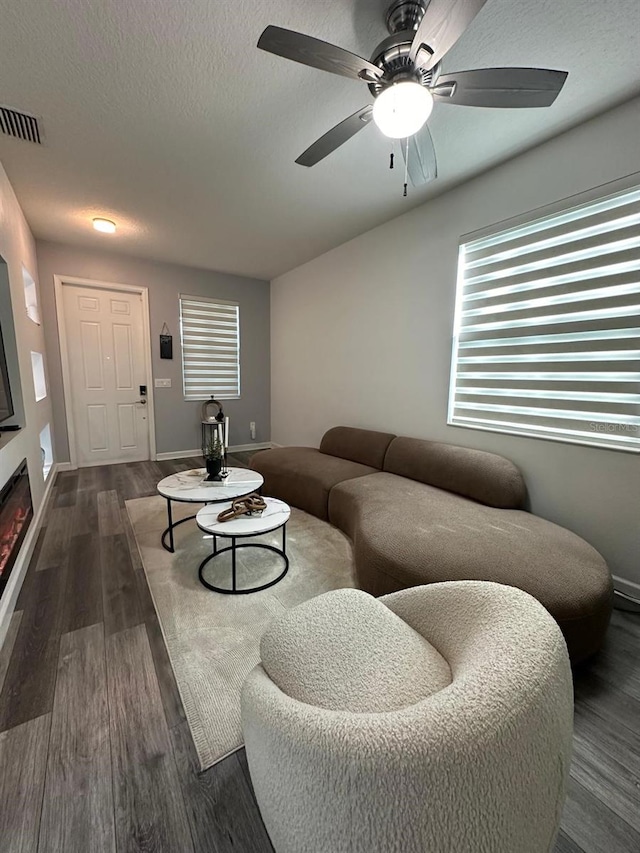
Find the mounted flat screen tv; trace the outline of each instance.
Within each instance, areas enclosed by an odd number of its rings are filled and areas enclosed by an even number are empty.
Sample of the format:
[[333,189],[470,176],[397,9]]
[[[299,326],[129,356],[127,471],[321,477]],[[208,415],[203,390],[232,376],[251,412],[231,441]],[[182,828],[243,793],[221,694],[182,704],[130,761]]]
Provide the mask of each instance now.
[[4,421],[13,416],[14,411],[9,380],[1,327],[0,328],[0,422]]

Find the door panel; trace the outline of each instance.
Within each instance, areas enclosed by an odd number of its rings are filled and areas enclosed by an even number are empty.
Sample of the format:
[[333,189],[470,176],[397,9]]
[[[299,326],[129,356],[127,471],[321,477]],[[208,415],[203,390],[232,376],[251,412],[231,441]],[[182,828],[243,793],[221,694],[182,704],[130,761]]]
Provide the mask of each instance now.
[[78,305],[81,310],[88,311],[99,311],[99,305],[98,301],[95,297],[91,297],[78,295]]
[[89,449],[93,452],[108,451],[108,434],[106,405],[87,405],[87,418],[89,438]]
[[84,390],[104,390],[102,341],[101,336],[101,327],[96,323],[81,322],[81,338],[82,344],[81,357],[84,368]]
[[111,301],[111,314],[121,314],[128,315],[131,313],[130,309],[130,305],[126,301],[113,299]]
[[63,296],[71,391],[71,406],[79,466],[145,460],[149,458],[149,437],[146,398],[140,398],[139,386],[147,383],[141,294],[63,284]]
[[135,405],[131,404],[119,404],[118,410],[120,445],[122,450],[128,450],[136,447],[137,438],[136,435],[136,428]]
[[113,324],[114,355],[116,386],[117,390],[121,391],[126,390],[130,391],[134,389],[133,378],[134,370],[132,346],[131,343],[131,327],[119,324]]

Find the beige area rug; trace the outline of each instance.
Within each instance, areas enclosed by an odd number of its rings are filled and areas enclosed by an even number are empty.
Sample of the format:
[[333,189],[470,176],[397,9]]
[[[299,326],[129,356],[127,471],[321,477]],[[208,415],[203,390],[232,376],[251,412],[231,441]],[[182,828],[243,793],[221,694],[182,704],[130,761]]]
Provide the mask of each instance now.
[[[332,589],[354,586],[350,542],[341,532],[327,523],[294,508],[287,529],[287,552],[290,562],[289,572],[281,582],[266,590],[248,595],[232,596],[209,591],[198,580],[198,567],[202,559],[212,551],[212,541],[191,521],[178,526],[175,531],[176,552],[172,555],[161,547],[160,536],[166,525],[166,502],[159,496],[128,500],[126,505],[202,769],[206,769],[243,745],[240,716],[240,690],[247,674],[259,661],[259,640],[272,619],[298,603]],[[282,570],[282,559],[271,552],[259,549],[239,549],[238,554],[238,588],[259,585],[276,576]],[[230,586],[230,555],[224,554],[209,563],[205,572],[206,579],[218,587]],[[201,506],[173,503],[174,520],[193,514]],[[281,530],[250,541],[282,546]],[[218,539],[218,548],[231,543]]]

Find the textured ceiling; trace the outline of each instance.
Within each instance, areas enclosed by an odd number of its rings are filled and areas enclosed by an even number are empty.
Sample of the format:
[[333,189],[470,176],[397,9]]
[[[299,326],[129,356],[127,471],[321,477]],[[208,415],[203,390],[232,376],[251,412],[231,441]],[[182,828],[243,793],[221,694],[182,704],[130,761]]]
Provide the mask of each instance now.
[[[547,110],[505,111],[436,105],[430,123],[438,155],[440,176],[434,184],[402,198],[402,170],[388,171],[389,144],[372,125],[312,170],[293,162],[310,143],[337,122],[371,100],[366,85],[304,67],[256,50],[255,43],[267,23],[298,29],[368,57],[385,34],[382,0],[236,0],[226,3],[215,0],[56,0],[0,0],[0,103],[41,115],[46,141],[41,148],[0,135],[0,155],[33,230],[40,237],[269,279],[436,195],[443,190],[640,92],[639,0],[490,0],[443,62],[443,71],[502,65],[540,66],[569,70],[568,82],[555,104]],[[112,238],[92,232],[90,216],[100,214],[115,219],[120,229]]]

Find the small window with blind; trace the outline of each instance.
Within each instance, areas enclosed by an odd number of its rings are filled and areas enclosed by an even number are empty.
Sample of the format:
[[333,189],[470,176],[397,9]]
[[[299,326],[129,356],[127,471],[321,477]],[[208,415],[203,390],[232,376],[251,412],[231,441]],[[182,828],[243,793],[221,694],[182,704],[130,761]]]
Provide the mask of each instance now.
[[239,333],[239,308],[237,304],[207,298],[180,295],[180,321],[184,396],[186,400],[204,400],[213,395],[219,399],[236,398],[240,396]]
[[460,245],[448,424],[640,452],[640,188],[627,191]]

